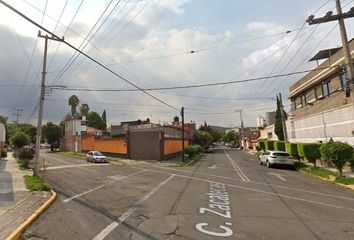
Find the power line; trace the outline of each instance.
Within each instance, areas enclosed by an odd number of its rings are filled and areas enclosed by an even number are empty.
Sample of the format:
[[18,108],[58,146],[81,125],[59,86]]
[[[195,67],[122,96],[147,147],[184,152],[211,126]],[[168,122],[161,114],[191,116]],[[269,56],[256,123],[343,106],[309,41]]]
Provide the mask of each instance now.
[[314,69],[294,72],[281,74],[277,75],[260,77],[254,78],[250,78],[242,80],[236,80],[224,82],[208,83],[193,85],[180,86],[168,87],[146,88],[144,89],[138,88],[140,89],[113,89],[111,88],[107,89],[81,88],[77,88],[63,87],[55,88],[53,89],[68,91],[86,91],[105,92],[125,92],[142,91],[151,91],[168,90],[183,89],[192,88],[209,87],[214,86],[225,85],[241,83],[257,81],[265,80],[278,77],[281,77],[306,73],[313,71],[318,71],[331,68],[338,67],[336,66],[332,66],[330,67],[326,67],[320,68],[313,70]]
[[[318,29],[319,25],[317,25],[313,30],[307,37],[301,45],[296,51],[295,53],[286,64],[282,69],[280,72],[281,73],[285,71],[286,69],[295,58],[312,36],[317,29]],[[277,78],[269,84],[259,95],[260,96],[262,96],[267,90],[271,88],[271,87],[275,82],[277,79]],[[283,81],[275,88],[279,89],[285,81]]]
[[[63,44],[64,43],[71,48],[88,58],[92,61],[99,65],[111,73],[125,82],[139,90],[152,98],[169,107],[176,110],[177,111],[179,111],[179,109],[156,97],[145,90],[141,88],[127,79],[120,75],[103,64],[97,60],[88,55],[82,51],[75,47],[65,40],[63,40]],[[1,5],[2,4],[34,25],[38,27],[54,37],[55,37],[59,39],[61,38],[36,22],[8,4],[2,0],[0,0]]]
[[[83,44],[87,41],[85,45],[84,46],[81,50],[82,52],[88,44],[88,43],[92,38],[94,34],[93,34],[88,42],[87,39],[95,28],[110,6],[112,4],[113,0],[111,0],[105,8],[98,19],[90,30],[86,35],[84,39],[80,44],[78,48],[79,50]],[[52,85],[53,85],[63,76],[67,69],[69,69],[72,64],[73,64],[80,54],[78,52],[74,52],[74,53],[67,62],[64,66],[60,72],[55,78],[51,84]],[[96,31],[95,34],[97,31],[96,29]]]

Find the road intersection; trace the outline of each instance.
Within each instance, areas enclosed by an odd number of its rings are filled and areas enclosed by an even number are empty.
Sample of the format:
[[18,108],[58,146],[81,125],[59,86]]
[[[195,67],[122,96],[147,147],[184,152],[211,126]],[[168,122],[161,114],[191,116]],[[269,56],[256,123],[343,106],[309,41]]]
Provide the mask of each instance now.
[[206,239],[354,239],[354,192],[326,182],[310,177],[289,169],[270,169],[258,165],[253,156],[237,150],[229,149],[217,149],[215,153],[207,154],[193,166],[183,167],[167,167],[157,163],[128,166],[98,164],[91,164],[85,167],[83,160],[49,153],[44,154],[48,163],[45,178],[59,194],[57,200],[25,233],[42,239]]

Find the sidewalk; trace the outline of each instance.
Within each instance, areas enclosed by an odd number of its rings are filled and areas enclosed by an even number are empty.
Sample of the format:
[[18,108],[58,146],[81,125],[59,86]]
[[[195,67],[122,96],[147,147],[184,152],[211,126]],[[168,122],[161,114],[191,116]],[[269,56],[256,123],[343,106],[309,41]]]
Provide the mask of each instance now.
[[26,189],[23,176],[28,175],[32,175],[32,170],[20,170],[15,160],[12,156],[12,153],[8,153],[7,159],[1,159],[0,162],[0,239],[4,239],[39,208],[51,195],[49,192],[37,192],[33,193]]

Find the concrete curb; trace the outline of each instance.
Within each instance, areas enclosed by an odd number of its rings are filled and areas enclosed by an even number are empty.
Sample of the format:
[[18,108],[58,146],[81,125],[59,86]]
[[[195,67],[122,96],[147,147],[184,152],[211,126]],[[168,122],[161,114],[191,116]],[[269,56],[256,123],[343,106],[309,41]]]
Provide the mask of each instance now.
[[302,170],[296,170],[306,175],[308,175],[322,180],[338,185],[349,189],[354,191],[354,185],[347,185],[340,183],[338,183],[330,179],[321,177],[319,176],[314,175]]
[[8,236],[7,236],[5,240],[17,240],[26,229],[29,225],[30,225],[47,209],[55,200],[57,196],[57,193],[52,190],[52,196],[41,206],[30,216],[19,226]]

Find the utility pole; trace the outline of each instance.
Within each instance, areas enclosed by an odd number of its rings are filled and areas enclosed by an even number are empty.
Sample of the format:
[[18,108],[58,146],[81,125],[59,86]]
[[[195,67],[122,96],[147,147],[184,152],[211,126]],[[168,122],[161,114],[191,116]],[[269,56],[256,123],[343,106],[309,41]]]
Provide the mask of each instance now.
[[22,113],[23,109],[16,108],[18,109],[13,109],[15,112],[13,114],[16,118],[16,123],[15,121],[17,128],[19,124],[19,118],[21,115],[21,111]]
[[242,112],[243,110],[241,109],[239,110],[235,110],[235,112],[239,112],[240,113],[241,129],[241,136],[242,146],[243,150],[245,148],[244,139],[244,128],[242,116]]
[[287,129],[286,124],[284,113],[284,107],[282,101],[282,96],[280,92],[279,94],[280,108],[281,114],[281,118],[283,131],[284,137],[284,142],[287,143],[288,141]]
[[42,123],[43,111],[43,110],[45,91],[45,85],[46,67],[47,57],[48,39],[56,41],[63,41],[64,39],[65,38],[61,39],[54,37],[50,37],[47,35],[41,35],[41,33],[39,30],[38,37],[46,39],[45,40],[44,53],[42,74],[41,87],[39,103],[39,109],[37,126],[36,143],[36,148],[34,162],[34,169],[33,174],[34,176],[38,176],[39,168],[40,150],[41,132]]
[[[354,17],[354,7],[353,7],[347,12],[342,14],[342,10],[340,0],[336,0],[336,4],[337,14],[333,15],[333,11],[329,11],[324,17],[316,18],[315,20],[314,15],[309,16],[307,20],[306,21],[310,24],[308,25],[324,23],[334,21],[338,21],[338,22],[340,29],[341,38],[343,47],[343,54],[345,58],[346,71],[347,73],[348,78],[348,82],[351,83],[351,90],[354,91],[354,87],[353,88],[354,81],[353,74],[354,76],[353,65],[353,61],[351,55],[350,49],[349,47],[347,34],[345,26],[344,19]],[[354,107],[354,92],[351,94],[353,109]]]
[[185,146],[184,141],[184,107],[182,107],[181,110],[182,128],[182,162],[184,162],[185,161],[184,156],[184,150]]

